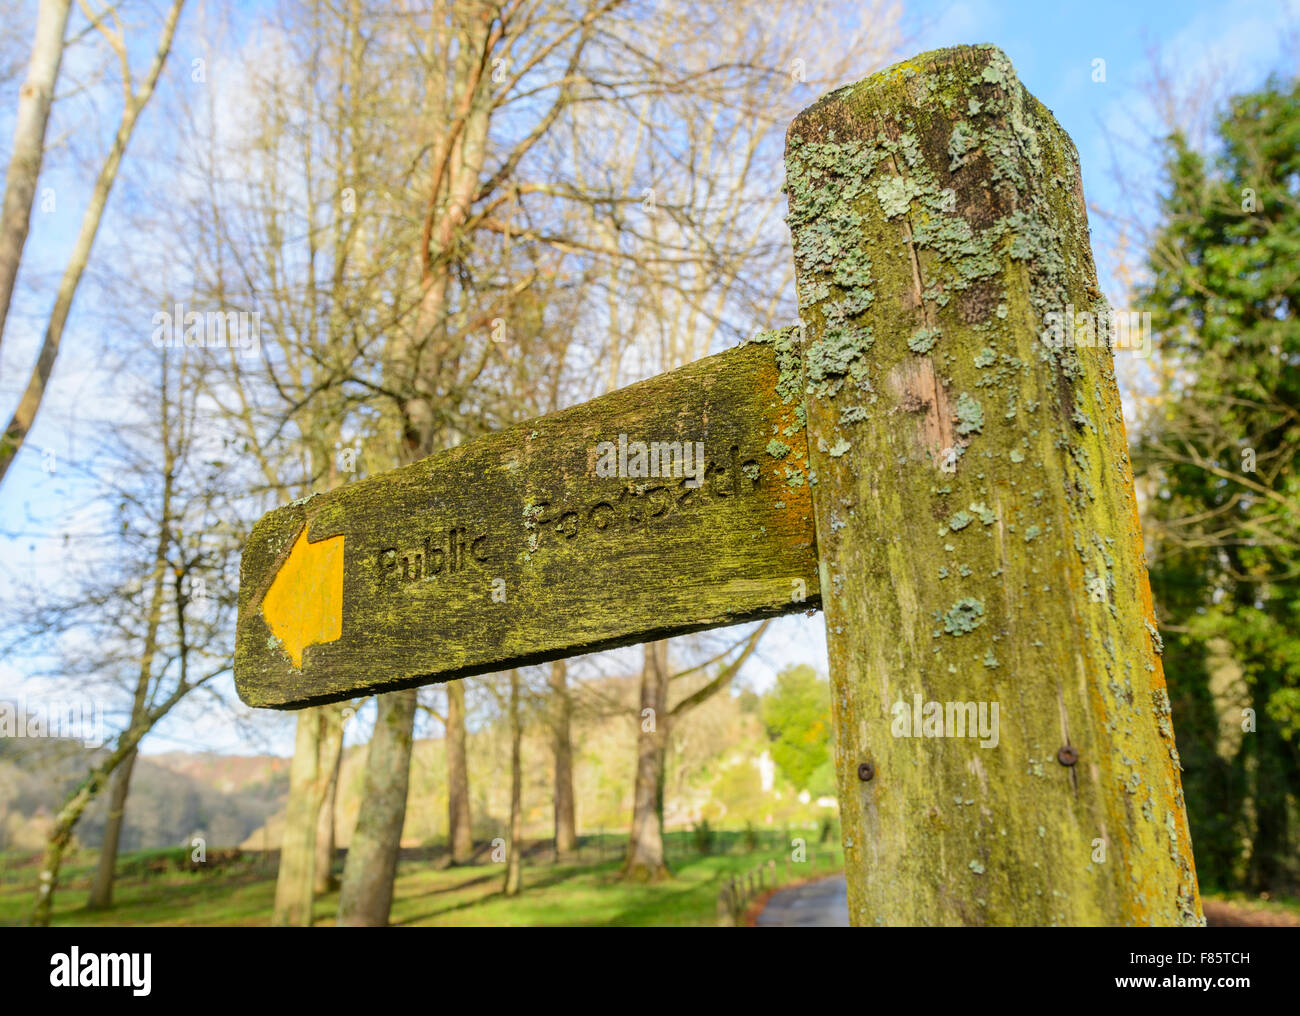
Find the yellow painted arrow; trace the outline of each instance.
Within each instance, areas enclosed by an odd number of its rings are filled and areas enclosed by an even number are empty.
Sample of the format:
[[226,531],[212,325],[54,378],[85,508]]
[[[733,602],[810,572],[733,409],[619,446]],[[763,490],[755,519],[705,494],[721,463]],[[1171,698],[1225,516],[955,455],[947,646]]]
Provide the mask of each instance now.
[[343,563],[344,536],[340,535],[315,543],[309,543],[305,524],[287,558],[277,573],[263,599],[262,612],[273,635],[279,639],[295,667],[301,669],[305,648],[310,645],[337,641],[342,635]]

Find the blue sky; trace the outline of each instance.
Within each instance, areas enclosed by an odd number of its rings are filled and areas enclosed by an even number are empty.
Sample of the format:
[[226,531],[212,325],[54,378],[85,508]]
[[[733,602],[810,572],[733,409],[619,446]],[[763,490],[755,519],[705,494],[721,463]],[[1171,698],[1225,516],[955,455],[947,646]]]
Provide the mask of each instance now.
[[[1139,198],[1138,214],[1144,214],[1158,181],[1159,150],[1151,141],[1161,128],[1147,88],[1155,57],[1178,92],[1191,95],[1209,81],[1211,96],[1257,87],[1271,70],[1294,75],[1297,49],[1286,46],[1300,30],[1300,0],[1223,3],[1207,0],[1153,3],[1104,1],[1055,3],[977,1],[962,3],[903,3],[907,53],[960,43],[991,42],[1005,50],[1028,89],[1055,113],[1078,147],[1089,205],[1112,210],[1127,208],[1125,186]],[[104,382],[95,318],[107,297],[89,285],[79,297],[50,396],[29,445],[0,489],[0,596],[5,595],[8,574],[57,560],[57,536],[64,507],[78,493],[72,477],[42,470],[42,450],[53,449],[60,457],[75,451],[104,405],[87,404],[86,394]],[[64,151],[41,182],[57,185],[60,203],[53,219],[34,223],[28,254],[34,268],[20,277],[19,303],[38,320],[81,215],[85,190]],[[825,671],[823,620],[799,615],[778,621],[751,676],[761,687],[782,664],[805,661]],[[233,722],[214,728],[196,712],[170,720],[146,742],[146,750],[165,751],[184,746],[260,751]],[[7,335],[0,370],[0,412],[8,413],[30,366],[39,335],[15,322]],[[1111,268],[1114,231],[1093,211],[1094,247],[1104,288],[1116,303],[1118,285]],[[200,11],[187,12],[173,58],[188,71],[190,58],[201,50]],[[263,715],[252,722],[278,752],[288,753],[292,746],[292,717]],[[33,694],[33,685],[15,662],[0,660],[0,700]],[[7,162],[15,87],[0,91],[0,161]],[[165,122],[147,116],[132,151],[165,143]],[[1141,384],[1141,373],[1131,365],[1121,365],[1121,382],[1131,389]],[[112,257],[112,244],[101,235],[94,258]],[[1105,61],[1105,81],[1094,81],[1098,60]],[[117,209],[130,196],[119,190],[113,197]]]

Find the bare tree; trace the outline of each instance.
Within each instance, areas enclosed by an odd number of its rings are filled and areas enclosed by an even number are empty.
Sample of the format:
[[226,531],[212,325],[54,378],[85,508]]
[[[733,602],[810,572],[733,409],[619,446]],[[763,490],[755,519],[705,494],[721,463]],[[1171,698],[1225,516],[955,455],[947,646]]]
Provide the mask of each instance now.
[[[174,0],[164,19],[154,57],[138,87],[133,80],[126,40],[115,10],[109,9],[97,15],[87,9],[85,14],[118,57],[124,95],[122,112],[116,133],[100,168],[45,326],[43,341],[25,389],[0,441],[0,484],[28,435],[43,400],[58,354],[67,321],[125,153],[141,114],[152,96],[169,53],[184,0]],[[116,27],[106,24],[111,18]]]
[[562,660],[553,663],[550,669],[551,721],[554,773],[554,847],[556,860],[571,858],[577,846],[576,817],[571,734],[573,710],[573,703],[567,683],[567,662]]
[[[92,754],[88,773],[57,810],[42,863],[32,923],[48,924],[64,855],[86,809],[111,779],[116,782],[110,817],[94,893],[96,904],[111,902],[112,873],[130,769],[141,740],[182,700],[230,668],[223,635],[234,608],[239,541],[224,492],[223,468],[212,457],[197,378],[201,366],[162,356],[157,380],[146,393],[152,402],[134,421],[119,420],[110,445],[78,467],[98,485],[100,505],[118,507],[103,518],[98,533],[100,562],[87,549],[77,556],[85,571],[65,573],[67,588],[52,592],[33,591],[14,612],[10,627],[22,634],[19,642],[70,639],[59,666],[84,697],[98,687],[106,700],[125,692],[129,704],[121,729],[111,743]],[[127,380],[119,372],[116,383],[120,391]]]
[[685,695],[673,706],[669,707],[671,682],[697,673],[721,657],[685,669],[676,674],[670,672],[667,640],[645,645],[645,664],[641,678],[640,711],[638,716],[637,759],[634,781],[633,812],[628,848],[623,867],[624,878],[636,881],[656,881],[669,875],[663,844],[664,789],[667,752],[672,723],[717,693],[727,688],[756,649],[770,622],[764,621],[727,651],[740,650],[731,661],[719,664],[716,674],[694,691]]
[[338,882],[333,873],[335,850],[336,805],[338,790],[338,782],[341,769],[346,706],[324,707],[321,718],[322,730],[318,751],[318,763],[325,776],[325,786],[317,813],[315,837],[314,892],[319,895],[338,889]]
[[[804,85],[790,70],[791,45],[812,45],[788,26],[815,24],[806,2],[784,1],[776,12],[742,16],[720,0],[684,5],[588,0],[566,5],[464,0],[394,13],[386,4],[304,2],[286,6],[296,29],[256,86],[267,98],[260,122],[261,168],[240,182],[250,202],[220,200],[205,257],[228,300],[259,300],[281,341],[262,357],[260,394],[227,403],[234,419],[256,435],[298,435],[325,416],[365,417],[373,468],[409,462],[517,418],[521,392],[536,386],[556,405],[590,393],[593,375],[618,382],[625,348],[637,347],[633,371],[679,363],[768,321],[789,298],[786,241],[778,219],[781,125]],[[361,901],[375,884],[369,874],[394,872],[406,807],[403,794],[415,713],[414,691],[379,699],[380,718],[367,760],[367,794],[345,868],[342,901],[348,920],[382,923],[386,910]],[[451,690],[447,719],[450,824],[454,857],[469,856],[468,790],[456,746],[463,729],[460,689]],[[610,333],[621,336],[609,372],[588,369]],[[627,313],[635,327],[611,328],[606,318]],[[256,247],[240,242],[243,226],[255,227]],[[626,308],[616,294],[643,293]],[[285,166],[305,167],[289,180]]]
[[522,883],[522,746],[523,726],[520,713],[520,677],[517,668],[509,672],[508,722],[510,738],[510,759],[511,789],[507,847],[506,870],[503,887],[504,896],[515,896],[521,891]]
[[[409,777],[412,732],[416,700],[413,696],[388,695],[379,697],[375,731],[372,736],[367,759],[361,812],[349,846],[340,895],[337,924],[341,926],[382,926],[388,923],[400,844],[400,821],[404,819]],[[396,815],[399,821],[396,832],[390,827]]]

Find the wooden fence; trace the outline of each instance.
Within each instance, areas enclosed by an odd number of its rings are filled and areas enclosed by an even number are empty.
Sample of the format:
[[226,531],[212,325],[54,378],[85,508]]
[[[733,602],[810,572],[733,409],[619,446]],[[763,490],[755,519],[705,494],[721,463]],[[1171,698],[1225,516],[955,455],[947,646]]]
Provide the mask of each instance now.
[[820,874],[830,874],[839,869],[837,850],[811,850],[806,860],[797,862],[789,855],[781,865],[773,858],[739,877],[731,876],[723,879],[717,898],[717,925],[722,926],[745,926],[747,912],[753,901],[768,890],[812,880]]

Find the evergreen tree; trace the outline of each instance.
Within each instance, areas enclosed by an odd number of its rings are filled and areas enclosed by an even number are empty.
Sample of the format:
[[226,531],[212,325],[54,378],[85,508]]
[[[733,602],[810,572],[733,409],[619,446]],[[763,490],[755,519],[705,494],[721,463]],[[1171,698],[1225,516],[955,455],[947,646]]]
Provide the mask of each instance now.
[[[1147,518],[1153,545],[1152,584],[1167,643],[1164,656],[1199,875],[1204,886],[1276,891],[1294,887],[1297,874],[1295,825],[1300,763],[1300,479],[1295,470],[1300,428],[1300,82],[1269,81],[1261,91],[1235,98],[1218,121],[1216,151],[1196,152],[1179,133],[1169,138],[1163,220],[1148,253],[1151,280],[1140,298],[1149,309],[1165,368],[1158,412],[1148,422],[1136,457],[1152,495]],[[1246,696],[1232,696],[1229,659],[1241,668]]]

